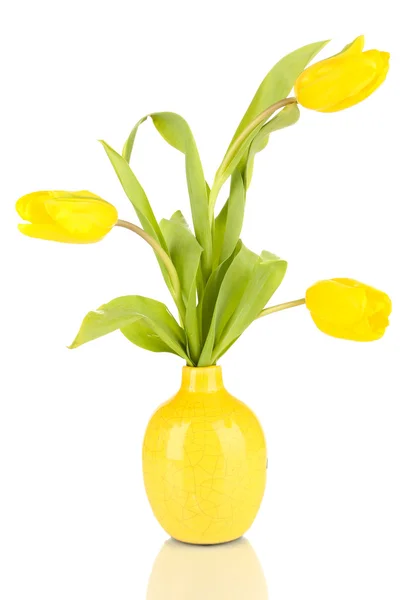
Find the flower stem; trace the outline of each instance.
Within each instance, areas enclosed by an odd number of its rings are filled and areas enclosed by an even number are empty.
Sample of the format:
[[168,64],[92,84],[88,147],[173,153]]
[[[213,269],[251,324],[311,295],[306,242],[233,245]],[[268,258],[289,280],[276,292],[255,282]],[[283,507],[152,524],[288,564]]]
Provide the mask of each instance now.
[[260,318],[267,315],[287,309],[305,304],[305,298],[301,298],[303,299],[300,299],[289,302],[284,303],[266,308],[261,311],[257,318]]
[[278,110],[288,105],[297,103],[297,99],[294,97],[289,97],[276,102],[263,111],[252,121],[247,126],[234,141],[228,149],[222,162],[216,173],[214,183],[210,192],[209,203],[209,208],[210,220],[213,221],[214,209],[218,194],[222,186],[225,182],[227,178],[226,171],[235,157],[236,154],[249,136],[255,131],[257,127],[267,120]]
[[182,299],[181,286],[177,272],[170,258],[167,253],[153,237],[147,233],[141,228],[134,224],[127,221],[118,219],[115,226],[123,227],[137,234],[149,244],[163,262],[166,268],[171,281],[173,292],[173,297],[178,309],[181,319],[183,319],[185,314],[185,307]]

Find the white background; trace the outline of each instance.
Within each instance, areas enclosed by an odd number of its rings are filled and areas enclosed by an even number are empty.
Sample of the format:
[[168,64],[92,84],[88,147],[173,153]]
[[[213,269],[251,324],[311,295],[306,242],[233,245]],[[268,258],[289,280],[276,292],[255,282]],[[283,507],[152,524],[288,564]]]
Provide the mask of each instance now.
[[[152,110],[173,110],[187,118],[198,142],[207,178],[211,180],[234,130],[264,75],[284,54],[304,44],[333,37],[321,57],[334,54],[361,32],[366,34],[367,46],[392,52],[392,65],[387,82],[364,104],[330,116],[304,110],[296,127],[277,133],[256,161],[242,240],[257,252],[265,248],[289,260],[288,273],[273,303],[301,297],[306,287],[321,278],[350,276],[385,290],[393,298],[394,312],[387,335],[379,342],[363,345],[328,338],[316,330],[303,306],[255,323],[222,361],[227,388],[254,408],[265,428],[269,447],[269,477],[265,499],[245,544],[196,551],[167,545],[153,573],[148,596],[151,600],[193,598],[226,599],[266,600],[263,570],[271,600],[396,599],[400,598],[399,355],[399,100],[400,47],[394,1],[338,0],[334,5],[316,0],[277,2],[177,1],[14,0],[4,5],[0,16],[1,74],[1,282],[0,529],[0,596],[2,600],[63,600],[144,599],[153,563],[167,536],[158,525],[147,503],[141,477],[141,442],[151,412],[178,389],[181,364],[174,356],[145,353],[116,333],[72,352],[66,349],[86,312],[119,295],[138,292],[170,303],[154,257],[142,241],[124,230],[115,230],[102,243],[85,246],[53,244],[25,238],[17,232],[14,204],[19,196],[38,189],[89,189],[117,205],[121,218],[135,219],[132,210],[97,139],[103,138],[119,150],[135,121]],[[182,156],[169,147],[147,123],[139,132],[132,163],[160,219],[180,208],[189,216]]]

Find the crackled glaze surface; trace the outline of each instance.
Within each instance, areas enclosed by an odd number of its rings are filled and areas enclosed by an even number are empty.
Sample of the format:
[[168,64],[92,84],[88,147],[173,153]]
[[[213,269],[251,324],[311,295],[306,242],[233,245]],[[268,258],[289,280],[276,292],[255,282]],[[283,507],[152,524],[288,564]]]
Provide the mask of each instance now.
[[198,544],[212,544],[230,541],[242,536],[251,525],[257,513],[264,493],[266,478],[267,452],[263,431],[256,417],[248,407],[228,393],[223,385],[221,367],[194,368],[184,367],[181,388],[173,398],[158,409],[150,421],[145,436],[143,448],[143,466],[146,491],[155,516],[169,535],[181,541]]

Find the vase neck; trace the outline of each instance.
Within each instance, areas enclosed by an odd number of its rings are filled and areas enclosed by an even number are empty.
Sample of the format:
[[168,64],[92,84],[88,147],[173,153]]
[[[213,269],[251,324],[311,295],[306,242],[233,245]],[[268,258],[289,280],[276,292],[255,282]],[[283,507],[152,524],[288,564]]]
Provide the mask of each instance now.
[[222,370],[220,366],[211,366],[209,367],[183,367],[182,374],[182,380],[181,389],[190,392],[202,392],[204,393],[217,391],[224,388],[222,374]]

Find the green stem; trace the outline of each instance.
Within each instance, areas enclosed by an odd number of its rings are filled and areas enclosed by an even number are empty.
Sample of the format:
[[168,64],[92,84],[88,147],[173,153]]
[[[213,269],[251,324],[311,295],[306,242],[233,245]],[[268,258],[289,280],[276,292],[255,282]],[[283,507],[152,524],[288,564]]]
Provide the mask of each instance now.
[[218,194],[222,186],[225,182],[227,178],[225,172],[239,150],[241,146],[256,128],[272,116],[274,112],[288,105],[297,103],[297,99],[294,97],[289,97],[276,102],[259,114],[240,134],[229,147],[221,164],[217,171],[215,178],[214,183],[210,192],[209,202],[210,220],[213,220],[215,204],[217,199]]
[[300,299],[289,302],[284,303],[266,308],[261,311],[257,318],[260,318],[267,315],[284,310],[294,307],[302,305],[304,305],[306,301],[305,298],[301,298],[303,299]]
[[153,249],[165,265],[170,278],[173,290],[173,297],[178,309],[181,318],[183,321],[185,314],[185,307],[182,299],[181,286],[177,272],[169,256],[153,237],[136,225],[127,221],[119,219],[116,223],[115,226],[123,227],[135,233],[147,242]]
[[[305,304],[305,298],[300,299],[269,307],[262,310],[256,318],[257,319],[264,316],[290,308],[298,306]],[[215,364],[218,356],[220,359],[219,352],[219,346],[217,345],[214,349],[211,359],[210,364]],[[224,352],[228,351],[226,348]]]

